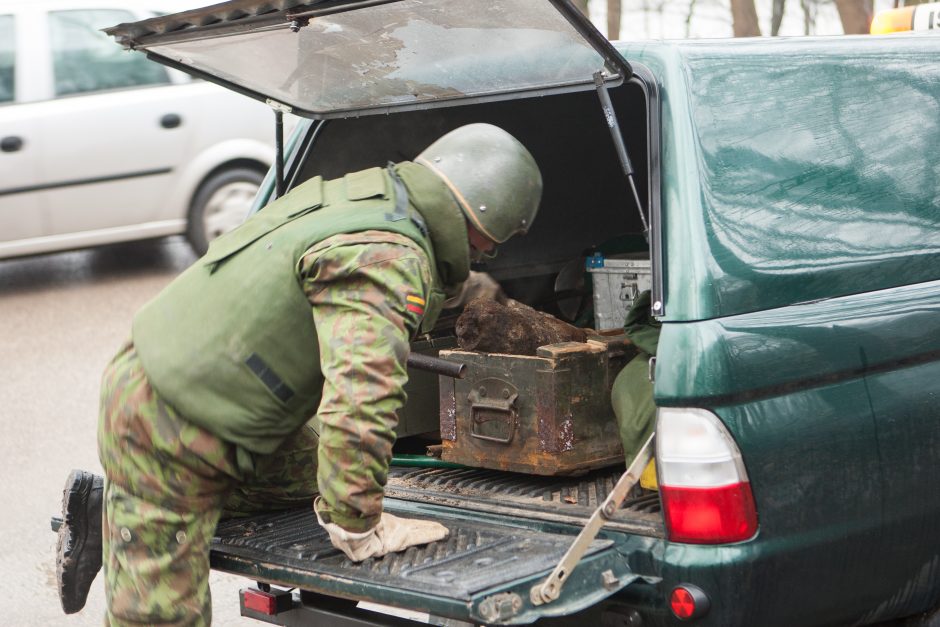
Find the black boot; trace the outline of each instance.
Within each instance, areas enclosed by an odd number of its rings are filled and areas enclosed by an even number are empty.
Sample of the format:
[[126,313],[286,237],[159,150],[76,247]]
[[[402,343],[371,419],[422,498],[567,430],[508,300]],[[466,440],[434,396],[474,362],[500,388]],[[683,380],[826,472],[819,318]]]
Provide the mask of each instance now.
[[90,587],[102,564],[103,477],[81,470],[72,470],[64,487],[62,507],[63,522],[58,531],[56,573],[60,600],[65,614],[71,614],[79,611],[84,607]]

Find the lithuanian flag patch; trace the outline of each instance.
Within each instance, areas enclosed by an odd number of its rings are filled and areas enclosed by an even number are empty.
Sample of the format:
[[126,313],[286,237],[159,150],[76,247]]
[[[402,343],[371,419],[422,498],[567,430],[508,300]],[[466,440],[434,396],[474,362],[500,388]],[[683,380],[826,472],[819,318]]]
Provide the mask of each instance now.
[[409,294],[406,298],[408,310],[422,317],[425,311],[424,308],[426,301],[418,295],[413,294]]

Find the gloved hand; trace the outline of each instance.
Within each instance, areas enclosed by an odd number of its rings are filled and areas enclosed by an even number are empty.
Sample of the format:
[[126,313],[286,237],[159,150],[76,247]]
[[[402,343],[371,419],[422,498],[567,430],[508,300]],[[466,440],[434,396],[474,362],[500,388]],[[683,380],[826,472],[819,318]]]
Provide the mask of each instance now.
[[449,530],[441,524],[431,521],[400,518],[391,514],[383,512],[379,523],[372,529],[359,533],[347,531],[335,523],[325,523],[317,512],[318,523],[328,531],[332,545],[343,552],[350,559],[357,562],[372,557],[378,557],[414,546],[421,545],[440,540],[448,536]]
[[461,308],[471,301],[480,298],[491,300],[504,304],[507,298],[500,285],[487,273],[474,271],[470,271],[469,276],[463,284],[459,293],[446,300],[442,306],[447,309]]

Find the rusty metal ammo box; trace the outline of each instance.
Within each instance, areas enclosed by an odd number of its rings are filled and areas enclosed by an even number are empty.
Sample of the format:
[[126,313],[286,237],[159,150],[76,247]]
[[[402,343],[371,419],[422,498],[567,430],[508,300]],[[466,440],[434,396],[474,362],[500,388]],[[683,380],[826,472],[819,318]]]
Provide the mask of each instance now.
[[468,364],[465,379],[440,378],[440,423],[444,460],[469,466],[543,475],[571,475],[624,461],[617,423],[610,403],[610,389],[613,379],[629,356],[622,341],[561,342],[540,347],[536,356],[492,354],[447,350],[441,351],[440,358]]

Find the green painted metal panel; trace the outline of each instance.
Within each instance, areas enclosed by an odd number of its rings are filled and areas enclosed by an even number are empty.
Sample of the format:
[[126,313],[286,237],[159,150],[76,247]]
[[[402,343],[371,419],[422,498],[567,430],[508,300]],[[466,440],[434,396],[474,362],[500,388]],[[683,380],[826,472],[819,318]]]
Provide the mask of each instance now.
[[731,401],[785,394],[795,390],[858,377],[867,372],[885,371],[940,358],[940,281],[930,282],[712,320],[664,325],[660,340],[656,372],[656,401],[658,405],[696,405],[713,406]]
[[940,179],[935,152],[940,140],[940,37],[799,39],[623,46],[621,50],[629,60],[647,65],[661,78],[663,90],[663,200],[667,289],[667,320],[687,320],[711,318],[940,278]]
[[[709,407],[722,418],[742,453],[757,504],[760,532],[753,541],[722,548],[669,544],[651,572],[663,576],[666,586],[687,580],[704,588],[715,604],[706,624],[801,624],[867,622],[923,611],[940,603],[940,542],[935,533],[940,507],[933,488],[940,442],[937,420],[940,408],[940,280],[711,320],[665,324],[659,346],[656,389],[658,405]],[[781,596],[770,593],[785,580],[788,594]]]
[[[627,558],[632,571],[661,577],[660,596],[683,581],[703,588],[713,605],[699,625],[758,625],[865,624],[924,611],[940,603],[940,540],[935,531],[940,509],[933,487],[940,436],[937,426],[939,361],[935,361],[808,388],[787,390],[769,398],[711,407],[723,420],[741,450],[756,501],[760,527],[755,539],[734,545],[697,546],[626,535],[618,548]],[[657,617],[655,600],[636,600],[647,617]],[[675,624],[660,614],[661,624]],[[631,597],[629,587],[620,597]]]

